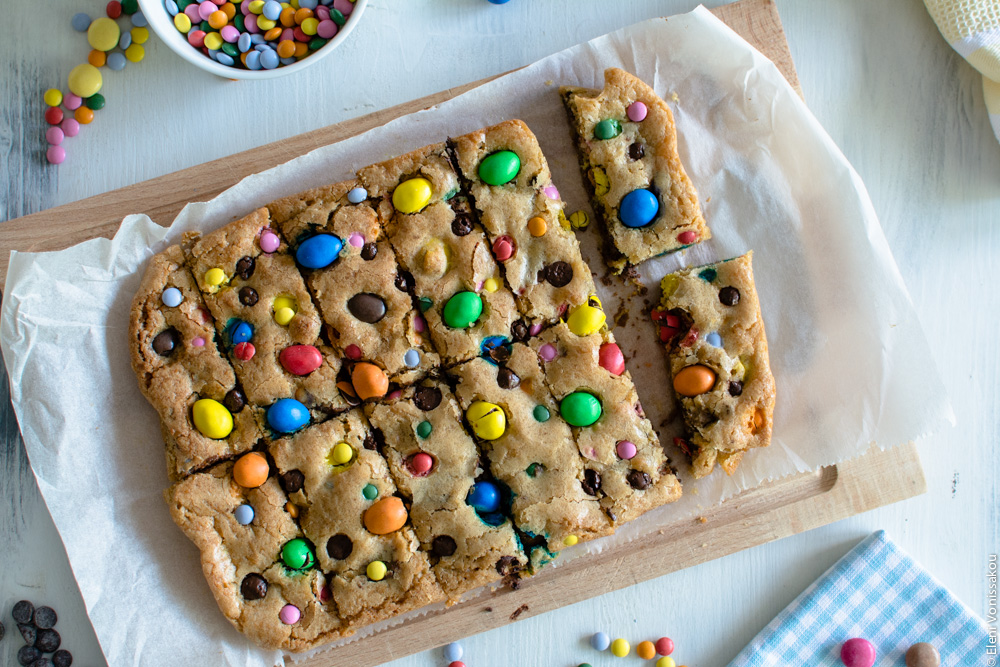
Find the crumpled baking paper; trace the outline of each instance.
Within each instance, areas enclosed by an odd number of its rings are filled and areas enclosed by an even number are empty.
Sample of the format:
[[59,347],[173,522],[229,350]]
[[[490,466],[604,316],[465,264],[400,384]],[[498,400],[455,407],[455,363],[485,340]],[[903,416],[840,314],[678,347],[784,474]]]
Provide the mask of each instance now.
[[[773,445],[748,454],[733,477],[717,472],[697,483],[682,471],[686,495],[678,503],[652,511],[608,539],[574,548],[578,554],[634,539],[766,480],[857,457],[873,444],[886,447],[923,437],[953,417],[916,315],[860,178],[774,66],[702,7],[688,14],[641,23],[559,53],[442,104],[248,178],[210,202],[187,205],[168,231],[143,216],[127,216],[114,240],[96,239],[56,253],[12,253],[0,331],[15,409],[38,484],[61,535],[103,651],[112,666],[216,664],[266,667],[282,661],[280,653],[255,649],[223,619],[202,577],[197,551],[171,522],[161,492],[167,485],[157,416],[139,392],[129,362],[127,327],[130,303],[147,259],[189,230],[210,230],[280,196],[349,177],[358,167],[509,118],[523,118],[538,136],[569,211],[588,206],[569,129],[557,90],[560,83],[602,87],[605,67],[620,66],[652,84],[675,111],[682,158],[699,193],[714,238],[687,251],[647,262],[640,269],[645,295],[617,280],[596,282],[607,311],[628,321],[615,328],[647,413],[679,468],[687,463],[669,444],[680,431],[663,353],[646,311],[658,298],[658,279],[673,268],[727,258],[751,249],[777,386]],[[598,279],[604,275],[594,226],[579,235]]]

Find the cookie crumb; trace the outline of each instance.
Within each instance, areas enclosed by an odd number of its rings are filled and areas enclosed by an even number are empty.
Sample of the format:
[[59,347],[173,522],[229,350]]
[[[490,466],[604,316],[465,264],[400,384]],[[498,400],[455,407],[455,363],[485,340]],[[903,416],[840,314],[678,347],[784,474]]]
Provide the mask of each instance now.
[[514,621],[523,613],[529,609],[529,606],[526,604],[522,604],[509,616],[509,620]]

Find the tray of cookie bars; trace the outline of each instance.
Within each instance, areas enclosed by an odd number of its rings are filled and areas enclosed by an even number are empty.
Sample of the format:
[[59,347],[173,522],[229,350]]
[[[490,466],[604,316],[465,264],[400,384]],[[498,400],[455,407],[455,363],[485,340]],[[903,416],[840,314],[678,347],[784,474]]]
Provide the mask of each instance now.
[[[910,383],[912,366],[897,361],[926,347],[862,188],[780,75],[703,10],[600,38],[431,109],[247,180],[209,204],[188,207],[169,231],[132,216],[112,245],[70,249],[68,260],[92,265],[93,287],[129,325],[116,349],[126,349],[148,407],[134,412],[160,431],[166,454],[169,516],[197,548],[210,597],[196,591],[188,558],[158,558],[159,566],[179,583],[182,603],[164,606],[165,619],[195,646],[203,646],[176,617],[213,597],[223,617],[257,646],[295,652],[346,641],[484,593],[559,574],[559,562],[637,539],[761,481],[852,457],[875,441],[893,444],[921,435],[941,416],[918,394],[904,411],[884,389]],[[77,349],[35,322],[20,274],[28,257],[14,255],[3,323],[30,331],[35,357],[10,374],[59,395],[36,365],[58,346],[68,375],[99,387],[107,380],[76,375]],[[141,486],[147,504],[151,463],[112,466],[123,494]],[[138,452],[125,434],[145,427],[110,414],[103,430],[122,451]],[[132,526],[143,541],[182,555],[177,533]],[[136,655],[128,639],[97,629],[105,651]],[[247,646],[215,630],[207,638],[231,659]],[[13,398],[30,450],[36,416],[17,395]],[[81,538],[49,501],[72,558]],[[766,97],[783,133],[757,124]],[[857,269],[832,284],[817,277],[839,265]],[[701,55],[711,43],[732,57],[706,61]],[[674,45],[669,58],[645,47],[665,40]],[[18,359],[9,330],[3,336],[6,360]],[[748,58],[756,97],[743,96]],[[124,566],[133,583],[156,573]],[[898,303],[892,316],[871,306],[872,301]],[[805,168],[803,150],[827,171]],[[68,259],[39,255],[34,266]],[[864,368],[844,367],[848,351]],[[661,80],[668,62],[676,78]]]

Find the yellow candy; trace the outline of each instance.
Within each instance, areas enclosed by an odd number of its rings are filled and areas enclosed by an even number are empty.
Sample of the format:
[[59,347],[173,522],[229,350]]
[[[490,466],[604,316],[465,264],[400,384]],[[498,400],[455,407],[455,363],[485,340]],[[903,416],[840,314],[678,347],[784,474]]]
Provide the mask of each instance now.
[[374,561],[369,563],[366,569],[366,573],[369,579],[373,581],[380,581],[384,579],[387,573],[387,566],[381,561]]
[[613,655],[620,658],[628,655],[630,651],[630,646],[627,640],[621,638],[617,638],[611,644],[611,651]]
[[303,20],[300,26],[303,32],[307,35],[314,35],[316,34],[319,22],[317,18],[308,18]]
[[476,436],[485,440],[495,440],[504,434],[506,426],[506,417],[504,412],[498,405],[482,401],[476,401],[471,404],[466,412],[466,417]]
[[211,50],[219,50],[221,47],[224,41],[220,34],[216,32],[212,32],[205,35],[204,42],[205,47]]
[[233,431],[233,418],[230,412],[220,402],[210,399],[199,399],[192,408],[192,415],[195,426],[202,435],[214,439],[224,439]]
[[44,100],[46,105],[52,107],[57,107],[61,104],[63,97],[62,92],[57,89],[48,89],[44,94]]
[[606,324],[606,316],[601,307],[600,302],[596,297],[592,296],[587,303],[573,308],[566,322],[573,333],[579,336],[586,336],[597,332]]
[[248,8],[250,12],[256,15],[262,14],[264,4],[264,0],[253,0],[248,4]]
[[588,226],[590,221],[589,217],[585,211],[580,210],[573,213],[569,216],[569,222],[574,229],[584,229]]
[[403,182],[393,191],[392,199],[395,209],[403,213],[415,213],[423,209],[429,201],[432,195],[432,184],[426,179],[418,177]]
[[663,278],[661,282],[662,299],[664,300],[670,297],[676,290],[679,284],[680,279],[677,275],[671,274]]
[[573,546],[577,544],[579,540],[576,535],[570,535],[564,538],[563,542],[565,546]]
[[133,44],[143,44],[148,41],[149,35],[149,30],[144,27],[133,27],[130,32]]
[[354,450],[350,445],[344,442],[341,442],[334,446],[328,457],[328,462],[334,466],[347,464],[351,461],[354,455]]
[[543,236],[547,230],[547,224],[544,218],[537,216],[530,219],[527,224],[528,229],[532,236],[537,237]]
[[143,59],[145,54],[144,47],[138,44],[133,44],[125,50],[125,57],[131,62],[135,63],[139,62]]
[[71,92],[76,95],[83,98],[90,97],[100,91],[103,82],[101,73],[97,68],[89,64],[81,64],[73,68],[70,73],[68,79],[68,86]]
[[264,18],[259,18],[257,24],[260,29],[264,31],[270,30],[276,26],[276,21]]
[[486,292],[490,293],[494,293],[498,290],[500,286],[499,281],[495,278],[490,278],[483,282],[483,288]]
[[663,656],[656,661],[656,667],[677,667],[674,659],[668,656]]
[[282,326],[286,326],[290,323],[297,311],[297,302],[293,297],[285,296],[277,296],[273,302],[274,318],[277,323]]
[[118,44],[120,36],[120,29],[117,23],[113,19],[106,17],[100,17],[93,21],[88,28],[87,37],[88,42],[92,48],[102,51],[109,51],[115,48]]
[[594,184],[595,192],[596,196],[602,196],[608,192],[610,188],[610,182],[606,174],[603,169],[599,167],[594,167],[591,172],[591,176]]
[[213,287],[219,286],[226,282],[226,273],[220,268],[215,267],[209,270],[205,273],[204,278],[205,283]]
[[175,26],[178,31],[185,34],[190,31],[192,26],[190,18],[186,15],[182,13],[178,13],[173,20]]

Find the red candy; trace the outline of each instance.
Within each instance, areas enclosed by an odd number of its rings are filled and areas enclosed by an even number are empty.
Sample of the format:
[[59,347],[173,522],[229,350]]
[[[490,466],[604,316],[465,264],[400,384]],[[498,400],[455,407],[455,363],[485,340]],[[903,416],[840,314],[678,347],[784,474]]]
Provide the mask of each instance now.
[[242,361],[248,361],[252,359],[255,354],[255,348],[252,343],[242,342],[236,345],[233,353],[236,358]]
[[323,362],[323,355],[316,347],[309,345],[295,345],[284,348],[279,355],[279,362],[284,369],[293,375],[302,376],[307,375],[321,366]]
[[45,120],[50,125],[57,125],[62,122],[64,115],[62,110],[58,107],[49,107],[45,113]]
[[495,256],[497,260],[502,262],[508,260],[514,255],[516,248],[515,244],[512,238],[506,235],[497,238],[492,247]]
[[122,5],[116,0],[111,0],[106,7],[106,13],[108,17],[112,19],[116,19],[120,17],[122,13]]
[[433,459],[430,455],[420,452],[411,456],[407,461],[407,467],[411,474],[415,476],[420,477],[427,475],[431,470],[433,466]]
[[[204,45],[204,41],[206,34],[203,30],[192,30],[187,33],[187,38],[190,44],[196,48],[202,48]],[[193,4],[188,6],[194,6]]]
[[841,651],[841,659],[846,667],[872,667],[876,658],[876,651],[874,646],[869,641],[862,638],[853,638],[846,641],[843,645]]
[[686,231],[681,233],[677,237],[678,241],[683,244],[690,244],[695,242],[698,237],[696,232],[692,231]]
[[682,347],[689,347],[694,344],[697,340],[699,335],[699,330],[693,327],[688,331],[686,336],[681,340],[680,345]]
[[354,360],[359,360],[362,356],[362,351],[358,346],[354,344],[349,344],[345,349],[345,353],[348,358]]
[[623,354],[616,343],[604,343],[599,350],[599,365],[606,370],[616,376],[621,375],[625,370]]
[[674,649],[674,643],[670,638],[662,637],[655,642],[655,649],[658,654],[662,656],[670,655]]
[[464,663],[460,661],[452,661],[454,662],[449,663],[448,667],[466,667],[465,663]]

